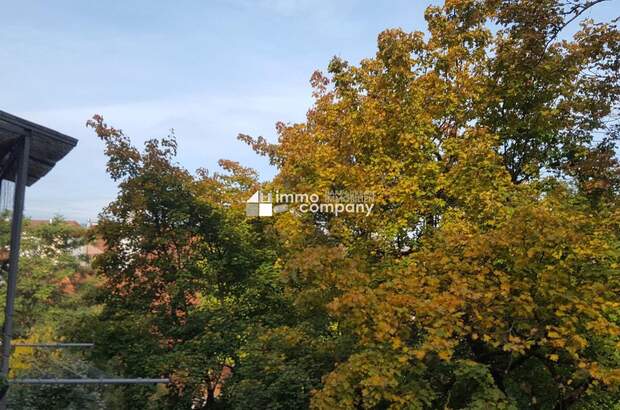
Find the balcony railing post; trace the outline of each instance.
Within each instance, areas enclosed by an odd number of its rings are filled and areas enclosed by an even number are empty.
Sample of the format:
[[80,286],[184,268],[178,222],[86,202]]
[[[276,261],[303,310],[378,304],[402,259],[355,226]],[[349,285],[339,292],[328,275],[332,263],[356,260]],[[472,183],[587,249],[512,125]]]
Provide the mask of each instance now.
[[[4,382],[8,379],[10,354],[11,354],[11,343],[13,328],[13,318],[20,250],[25,193],[25,190],[28,178],[28,171],[31,141],[31,132],[27,131],[26,133],[20,140],[17,147],[18,151],[16,159],[14,202],[12,216],[9,262],[9,269],[7,281],[7,288],[5,312],[5,317],[3,329],[2,350],[2,361],[0,371],[0,376]],[[0,401],[0,409],[6,409],[6,392]]]

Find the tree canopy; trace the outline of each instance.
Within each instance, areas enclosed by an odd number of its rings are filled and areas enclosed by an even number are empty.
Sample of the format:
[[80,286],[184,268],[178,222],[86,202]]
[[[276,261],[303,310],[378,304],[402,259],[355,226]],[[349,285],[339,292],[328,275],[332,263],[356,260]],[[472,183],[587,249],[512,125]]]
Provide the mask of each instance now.
[[[620,78],[620,33],[616,25],[582,18],[599,1],[517,0],[450,0],[426,10],[427,33],[390,29],[379,34],[377,54],[355,65],[334,57],[325,73],[315,72],[311,79],[315,101],[303,123],[277,125],[278,141],[239,135],[259,154],[267,156],[278,172],[274,179],[261,185],[255,172],[231,161],[221,161],[224,173],[199,172],[194,175],[175,163],[176,137],[147,141],[143,150],[134,147],[128,137],[96,115],[89,123],[105,144],[110,176],[119,183],[119,197],[104,210],[97,230],[108,246],[96,265],[104,283],[98,296],[104,310],[92,318],[94,336],[106,341],[93,360],[110,361],[125,375],[169,375],[174,381],[169,389],[127,389],[119,408],[266,408],[363,409],[492,408],[521,409],[614,408],[620,405],[620,207],[620,169],[615,152]],[[286,212],[267,218],[245,218],[242,203],[258,188],[280,192],[373,191],[374,205],[371,215]],[[568,37],[566,29],[578,24],[575,34]]]

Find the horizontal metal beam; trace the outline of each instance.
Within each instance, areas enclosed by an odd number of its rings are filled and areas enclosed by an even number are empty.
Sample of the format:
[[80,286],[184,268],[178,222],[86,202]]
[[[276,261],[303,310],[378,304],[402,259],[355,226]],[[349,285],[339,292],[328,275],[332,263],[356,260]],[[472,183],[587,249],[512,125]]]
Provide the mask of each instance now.
[[43,385],[63,384],[66,385],[77,385],[81,384],[88,385],[110,385],[133,384],[169,384],[170,380],[166,378],[161,379],[151,378],[146,378],[124,379],[120,378],[104,379],[105,378],[97,379],[48,379],[26,378],[21,379],[16,379],[8,380],[9,384]]
[[60,349],[64,348],[88,348],[96,346],[94,343],[14,343],[11,347],[17,347],[40,348]]

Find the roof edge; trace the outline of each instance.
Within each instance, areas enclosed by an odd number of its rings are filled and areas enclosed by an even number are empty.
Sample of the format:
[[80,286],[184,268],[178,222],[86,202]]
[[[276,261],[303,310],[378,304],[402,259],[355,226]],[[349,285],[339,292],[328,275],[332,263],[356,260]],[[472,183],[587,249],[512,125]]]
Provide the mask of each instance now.
[[29,129],[45,135],[49,137],[57,140],[72,146],[73,147],[77,146],[78,141],[77,139],[49,128],[24,119],[8,113],[4,111],[0,110],[0,120],[8,122],[25,130]]

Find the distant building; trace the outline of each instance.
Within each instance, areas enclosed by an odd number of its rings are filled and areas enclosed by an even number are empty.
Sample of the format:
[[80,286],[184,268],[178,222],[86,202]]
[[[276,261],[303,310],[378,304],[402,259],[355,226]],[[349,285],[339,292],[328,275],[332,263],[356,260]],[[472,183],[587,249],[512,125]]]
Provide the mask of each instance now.
[[[84,257],[89,260],[101,254],[105,251],[105,243],[102,239],[98,238],[78,246],[73,250],[72,254],[77,257]],[[53,222],[53,219],[44,220],[32,219],[28,223],[29,228],[35,228],[49,224]],[[85,229],[90,226],[95,226],[92,224],[80,224],[79,222],[72,220],[65,220],[64,223],[77,228],[83,228]]]

